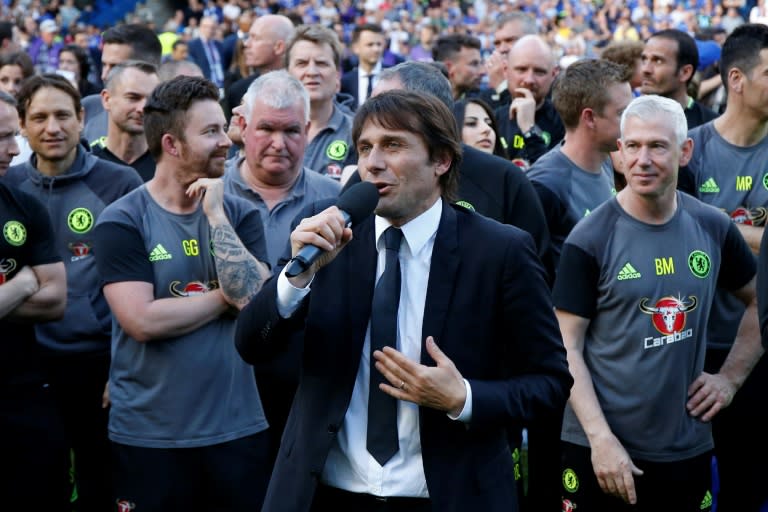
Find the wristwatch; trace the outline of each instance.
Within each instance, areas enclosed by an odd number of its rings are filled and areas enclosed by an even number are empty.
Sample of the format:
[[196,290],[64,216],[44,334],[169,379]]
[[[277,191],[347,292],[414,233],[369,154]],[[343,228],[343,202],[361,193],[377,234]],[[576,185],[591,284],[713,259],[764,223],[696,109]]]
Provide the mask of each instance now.
[[543,132],[537,124],[534,124],[529,130],[522,134],[523,139],[527,139],[534,135],[538,136],[538,137],[543,139]]

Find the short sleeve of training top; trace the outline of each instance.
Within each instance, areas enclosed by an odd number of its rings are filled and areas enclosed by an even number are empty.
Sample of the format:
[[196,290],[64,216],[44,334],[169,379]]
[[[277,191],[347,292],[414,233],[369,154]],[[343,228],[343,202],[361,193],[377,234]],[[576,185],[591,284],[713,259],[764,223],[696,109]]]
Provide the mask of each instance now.
[[[672,219],[663,225],[648,225],[629,216],[614,199],[601,206],[576,226],[565,242],[553,294],[555,307],[590,319],[584,341],[583,355],[590,372],[598,400],[612,430],[633,457],[662,462],[679,460],[700,454],[712,447],[710,428],[690,417],[685,410],[688,386],[703,369],[709,313],[717,285],[739,288],[754,276],[754,263],[746,243],[722,213],[683,193],[678,193],[678,209]],[[572,409],[567,407],[562,435],[564,440],[586,446],[588,441]]]

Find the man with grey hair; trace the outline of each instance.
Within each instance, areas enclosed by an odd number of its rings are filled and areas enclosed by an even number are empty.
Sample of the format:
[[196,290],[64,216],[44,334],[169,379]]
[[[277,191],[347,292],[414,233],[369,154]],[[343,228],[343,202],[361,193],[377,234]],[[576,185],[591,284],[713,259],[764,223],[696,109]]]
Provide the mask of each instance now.
[[[341,189],[338,182],[303,166],[309,126],[310,96],[300,81],[283,69],[262,75],[251,84],[243,99],[243,105],[236,110],[245,156],[232,161],[224,176],[225,192],[247,199],[259,210],[264,227],[267,249],[268,263],[275,269],[279,258],[289,246],[289,237],[292,230],[291,223],[306,206],[322,199],[335,198]],[[276,455],[296,385],[298,367],[289,363],[295,359],[289,354],[274,365],[257,366],[255,373],[265,414],[269,423],[270,450],[272,458]]]
[[309,123],[310,97],[301,82],[284,70],[278,70],[261,76],[253,82],[244,96],[239,119],[245,157],[236,161],[227,170],[224,177],[226,191],[245,198],[254,203],[260,211],[265,227],[268,261],[273,267],[286,248],[290,231],[290,224],[305,205],[321,199],[337,196],[340,188],[338,183],[303,166]]
[[221,42],[215,37],[218,21],[215,16],[204,16],[200,19],[199,26],[199,37],[193,39],[188,43],[189,53],[189,58],[201,68],[204,77],[209,79],[221,90],[224,84],[224,75],[228,65],[223,59],[224,49]]
[[155,161],[149,152],[144,130],[143,117],[143,110],[147,99],[159,82],[157,70],[154,65],[141,61],[131,61],[115,65],[108,74],[105,86],[101,93],[103,106],[108,116],[108,134],[90,143],[93,152],[96,156],[119,164],[133,167],[145,183],[155,175]]
[[[748,245],[733,224],[720,211],[676,190],[679,167],[689,162],[693,149],[682,107],[676,100],[652,95],[635,98],[622,115],[620,146],[628,186],[576,225],[564,244],[554,289],[554,302],[574,381],[562,428],[563,449],[562,476],[564,509],[623,510],[649,511],[668,510],[712,510],[711,460],[714,446],[710,420],[729,404],[763,352],[757,331],[755,264]],[[714,375],[704,371],[708,319],[717,286],[728,290],[748,307],[735,341],[724,363]]]

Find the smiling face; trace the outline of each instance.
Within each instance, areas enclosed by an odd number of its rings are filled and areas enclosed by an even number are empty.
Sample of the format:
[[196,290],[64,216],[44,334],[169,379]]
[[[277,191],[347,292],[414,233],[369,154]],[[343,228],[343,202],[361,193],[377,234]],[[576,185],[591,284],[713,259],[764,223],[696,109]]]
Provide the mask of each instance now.
[[485,152],[489,153],[493,153],[496,140],[496,134],[493,130],[490,117],[483,107],[476,103],[468,102],[466,106],[462,130],[462,141],[468,145]]
[[624,172],[628,187],[634,195],[652,199],[667,197],[675,192],[679,167],[688,164],[693,148],[692,139],[687,139],[681,146],[677,141],[674,130],[666,119],[641,119],[636,116],[630,116],[625,120],[623,137],[618,143],[624,165]]
[[83,127],[82,120],[82,112],[76,112],[73,99],[69,94],[55,87],[41,87],[32,96],[27,107],[25,117],[22,121],[23,132],[26,136],[31,147],[40,161],[57,162],[74,158],[80,135]]
[[177,139],[173,142],[177,147],[179,155],[179,162],[177,179],[180,183],[189,184],[200,178],[215,178],[223,176],[228,150],[232,143],[225,133],[226,121],[224,114],[218,102],[211,100],[195,101],[187,111],[183,139]]
[[387,129],[376,123],[374,119],[369,119],[363,126],[357,142],[357,149],[359,156],[358,167],[362,180],[374,183],[379,190],[380,197],[375,213],[389,220],[393,225],[400,226],[410,221],[431,207],[442,194],[438,178],[450,168],[450,161],[439,159],[434,162],[430,161],[428,150],[423,139],[414,133],[408,131]]

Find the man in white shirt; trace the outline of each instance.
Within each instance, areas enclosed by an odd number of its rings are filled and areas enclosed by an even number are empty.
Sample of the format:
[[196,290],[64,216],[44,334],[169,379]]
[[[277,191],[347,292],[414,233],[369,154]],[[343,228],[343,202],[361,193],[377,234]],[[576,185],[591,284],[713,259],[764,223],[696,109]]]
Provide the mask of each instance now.
[[[294,257],[307,244],[327,252],[297,276],[280,270],[239,316],[236,346],[246,362],[269,361],[296,336],[304,336],[302,373],[263,511],[375,510],[384,501],[390,511],[462,511],[472,507],[485,511],[517,511],[517,496],[506,426],[561,414],[572,382],[554,319],[544,271],[537,257],[531,237],[518,229],[491,221],[449,203],[456,189],[462,148],[451,110],[435,97],[408,91],[390,91],[371,98],[359,110],[352,130],[362,179],[375,184],[379,195],[374,217],[367,216],[350,229],[338,208],[315,205],[290,236]],[[525,329],[516,321],[525,316]]]

